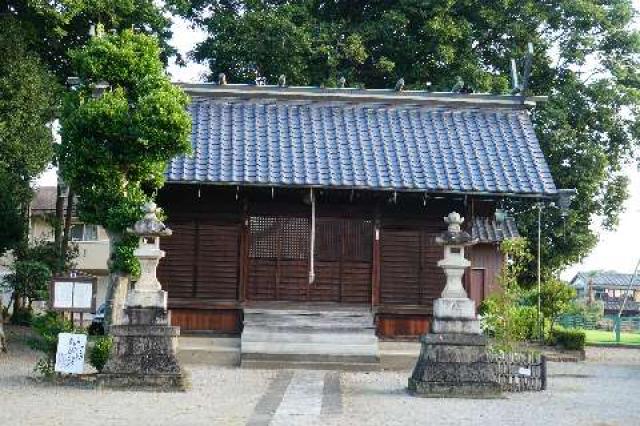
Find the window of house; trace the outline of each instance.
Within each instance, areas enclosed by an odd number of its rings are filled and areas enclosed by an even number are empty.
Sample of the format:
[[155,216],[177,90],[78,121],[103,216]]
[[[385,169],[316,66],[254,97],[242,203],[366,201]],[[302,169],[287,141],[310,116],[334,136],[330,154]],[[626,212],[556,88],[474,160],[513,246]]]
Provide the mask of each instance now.
[[98,241],[97,227],[96,225],[84,224],[76,224],[71,226],[70,233],[70,237],[71,241]]

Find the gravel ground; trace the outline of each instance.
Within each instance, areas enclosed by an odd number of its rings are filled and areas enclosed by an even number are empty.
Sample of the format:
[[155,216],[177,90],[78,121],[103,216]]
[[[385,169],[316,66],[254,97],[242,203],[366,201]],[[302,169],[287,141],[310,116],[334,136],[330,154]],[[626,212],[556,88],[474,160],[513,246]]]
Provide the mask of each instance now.
[[[386,425],[428,424],[435,425],[640,425],[640,350],[595,348],[588,350],[588,363],[550,363],[549,391],[535,393],[511,394],[499,400],[430,399],[409,397],[405,390],[409,372],[341,373],[294,372],[227,368],[187,365],[192,375],[193,388],[189,392],[176,394],[83,389],[49,385],[34,380],[33,367],[38,355],[15,342],[8,356],[0,356],[0,425],[118,425],[129,424],[148,425],[210,425],[271,424]],[[338,392],[337,398],[327,392]],[[324,376],[324,392],[321,384]]]

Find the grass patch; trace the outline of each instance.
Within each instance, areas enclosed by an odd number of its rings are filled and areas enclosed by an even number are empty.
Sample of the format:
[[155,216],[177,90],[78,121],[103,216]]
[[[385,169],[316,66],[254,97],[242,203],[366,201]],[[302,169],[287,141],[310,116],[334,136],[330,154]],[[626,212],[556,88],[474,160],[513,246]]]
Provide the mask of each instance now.
[[[586,344],[616,344],[615,335],[614,331],[596,330],[584,330],[586,337]],[[640,333],[628,333],[622,332],[620,336],[620,343],[628,345],[640,345]]]

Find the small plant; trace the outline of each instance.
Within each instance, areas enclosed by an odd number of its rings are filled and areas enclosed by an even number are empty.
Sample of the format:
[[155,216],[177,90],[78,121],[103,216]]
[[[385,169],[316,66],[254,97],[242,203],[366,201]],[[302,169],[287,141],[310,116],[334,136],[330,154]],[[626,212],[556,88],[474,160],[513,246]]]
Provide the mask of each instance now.
[[34,370],[44,376],[49,378],[54,375],[54,368],[58,342],[58,333],[74,332],[75,328],[72,322],[66,319],[60,314],[56,312],[50,311],[44,314],[34,317],[31,323],[35,336],[28,342],[33,349],[43,352],[44,355],[37,363]]
[[109,358],[113,342],[110,336],[98,336],[95,340],[89,354],[89,360],[90,364],[100,372],[102,371],[107,362]]
[[556,327],[551,330],[551,340],[554,344],[562,347],[569,350],[580,350],[584,349],[586,335],[584,331],[575,329],[565,329],[561,327]]

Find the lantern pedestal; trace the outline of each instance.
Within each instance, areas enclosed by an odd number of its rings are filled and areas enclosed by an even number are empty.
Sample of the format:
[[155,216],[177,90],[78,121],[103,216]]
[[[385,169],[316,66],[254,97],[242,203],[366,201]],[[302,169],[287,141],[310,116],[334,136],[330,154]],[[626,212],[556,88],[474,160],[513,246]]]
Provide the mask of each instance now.
[[440,299],[434,300],[432,332],[421,337],[421,352],[407,387],[414,395],[428,397],[461,397],[488,398],[500,396],[500,390],[495,371],[489,361],[486,349],[487,339],[481,334],[480,323],[476,315],[475,302],[469,299],[462,285],[462,277],[466,268],[470,266],[470,262],[464,258],[464,247],[475,243],[468,233],[461,231],[460,226],[463,220],[455,211],[445,219],[450,228],[436,240],[445,246],[445,256],[438,264],[446,274],[447,282]]
[[99,384],[111,387],[138,388],[149,388],[155,390],[185,390],[189,385],[188,376],[177,361],[177,348],[180,331],[179,327],[170,326],[167,313],[167,295],[156,278],[156,268],[164,253],[159,247],[159,237],[172,234],[155,216],[155,205],[151,203],[146,208],[145,218],[135,224],[134,232],[140,236],[140,246],[133,254],[139,259],[141,267],[141,275],[127,299],[124,324],[110,327],[110,333],[113,338],[113,346],[110,358],[99,378]]

